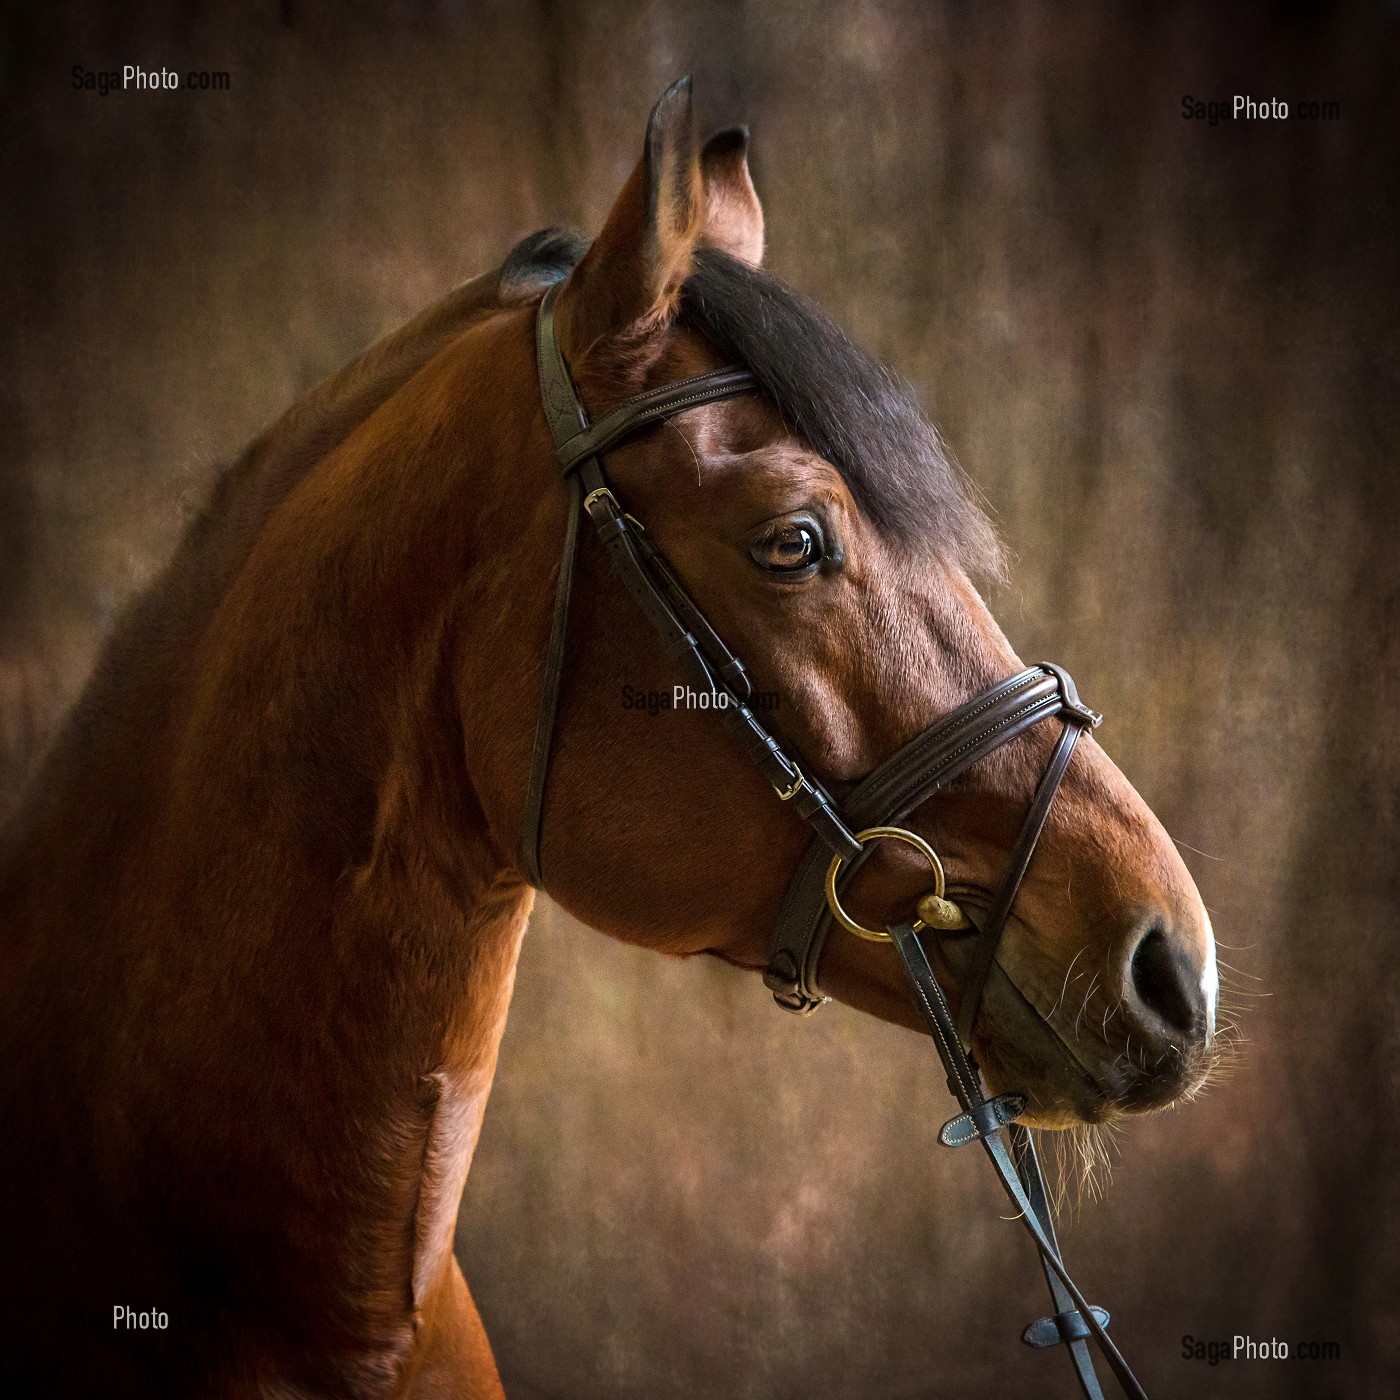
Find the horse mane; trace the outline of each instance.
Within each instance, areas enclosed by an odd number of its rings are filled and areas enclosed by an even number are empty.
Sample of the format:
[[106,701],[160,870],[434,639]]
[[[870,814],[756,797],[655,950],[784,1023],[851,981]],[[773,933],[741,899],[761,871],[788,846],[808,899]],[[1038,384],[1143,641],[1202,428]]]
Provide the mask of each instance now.
[[249,445],[218,479],[207,504],[183,534],[171,560],[126,609],[102,647],[92,674],[30,775],[17,806],[0,825],[0,866],[42,809],[76,787],[66,780],[82,775],[130,783],[132,732],[116,721],[125,715],[141,715],[144,729],[157,730],[151,720],[169,712],[183,662],[210,621],[273,511],[300,480],[473,323],[491,312],[539,297],[548,284],[566,275],[586,246],[576,235],[546,229],[519,242],[497,270],[473,278],[375,344],[296,403]]

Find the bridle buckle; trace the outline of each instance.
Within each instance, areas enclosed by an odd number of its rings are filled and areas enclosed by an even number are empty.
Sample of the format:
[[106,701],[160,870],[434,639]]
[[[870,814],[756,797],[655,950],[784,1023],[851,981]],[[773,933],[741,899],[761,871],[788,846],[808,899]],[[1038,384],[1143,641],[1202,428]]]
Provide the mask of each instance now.
[[780,800],[785,802],[791,799],[806,786],[805,778],[799,771],[790,787],[783,789],[774,784],[774,790]]

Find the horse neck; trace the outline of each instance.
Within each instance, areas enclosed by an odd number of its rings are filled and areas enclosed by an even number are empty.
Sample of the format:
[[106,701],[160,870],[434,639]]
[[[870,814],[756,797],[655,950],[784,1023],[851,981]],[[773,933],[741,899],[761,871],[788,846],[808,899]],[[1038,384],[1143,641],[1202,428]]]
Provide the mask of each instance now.
[[[443,1255],[492,1076],[530,896],[484,812],[467,762],[462,707],[483,635],[481,605],[510,573],[490,521],[507,491],[525,492],[519,445],[539,433],[527,315],[516,312],[472,328],[302,478],[273,511],[205,627],[182,641],[179,657],[141,656],[142,665],[169,668],[163,703],[151,711],[134,704],[84,721],[103,729],[100,763],[70,766],[7,864],[6,917],[50,963],[43,980],[87,1020],[84,1044],[120,1040],[130,1078],[101,1085],[118,1121],[136,1103],[196,1171],[211,1151],[231,1156],[251,1184],[278,1176],[269,1159],[292,1152],[354,1182],[353,1157],[378,1163],[343,1208],[384,1216],[389,1254],[403,1242],[402,1211],[415,1212],[415,1255]],[[356,1221],[326,1221],[324,1230],[355,1236]],[[143,607],[181,609],[181,598],[156,598]],[[134,1150],[118,1131],[108,1150]],[[351,1123],[379,1140],[357,1143]]]

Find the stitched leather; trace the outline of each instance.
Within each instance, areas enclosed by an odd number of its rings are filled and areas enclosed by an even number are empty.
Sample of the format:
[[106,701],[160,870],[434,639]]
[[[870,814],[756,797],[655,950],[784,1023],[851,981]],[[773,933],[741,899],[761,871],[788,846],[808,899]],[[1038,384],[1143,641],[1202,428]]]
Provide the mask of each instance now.
[[[1051,1315],[1033,1322],[1023,1331],[1022,1339],[1025,1344],[1034,1348],[1041,1348],[1088,1339],[1092,1333],[1082,1314],[1075,1309],[1068,1313]],[[1107,1327],[1111,1316],[1102,1308],[1094,1306],[1091,1310],[1102,1327]]]
[[1023,1095],[1007,1093],[974,1105],[971,1109],[948,1120],[940,1129],[939,1140],[943,1145],[951,1147],[961,1146],[1010,1124],[1024,1112],[1027,1101]]
[[[1061,1259],[1039,1165],[1029,1133],[1015,1122],[1005,1129],[992,1129],[978,1138],[1039,1252],[1057,1314],[1078,1313],[1122,1389],[1131,1400],[1147,1400],[1146,1394],[1106,1331],[1104,1323],[1086,1301]],[[959,1042],[947,1002],[912,925],[903,924],[890,927],[892,941],[907,975],[918,1006],[945,1069],[950,1089],[966,1113],[987,1103],[978,1070]],[[1104,1400],[1085,1340],[1073,1339],[1066,1343],[1079,1383],[1088,1400]],[[1003,1130],[1012,1142],[1003,1141]]]
[[[1099,718],[1083,706],[1068,675],[1059,667],[1041,664],[1011,676],[948,714],[901,748],[862,781],[846,800],[843,813],[847,826],[857,831],[874,824],[897,824],[925,800],[981,758],[1043,720],[1058,715],[1068,718],[1072,706],[1077,724],[1097,723]],[[823,884],[830,853],[814,842],[802,859],[791,880],[771,938],[765,982],[783,1008],[806,1014],[824,1002],[817,976],[821,954],[832,923]],[[838,889],[843,891],[872,851],[868,846],[844,864],[837,878]],[[1009,868],[1002,889],[1009,889]]]
[[[1013,1124],[1007,1131],[1012,1157],[1018,1177],[1044,1234],[1054,1248],[1058,1251],[1053,1215],[1048,1199],[1032,1134],[1020,1124]],[[1103,1400],[1087,1339],[1070,1338],[1065,1344],[1078,1381],[1088,1400]],[[1076,1302],[1055,1270],[1041,1253],[1042,1269],[1057,1315],[1077,1311]],[[1104,1335],[1108,1316],[1104,1312],[1099,1320],[1099,1335]],[[1094,1309],[1096,1319],[1102,1310]],[[1120,1355],[1117,1360],[1127,1369]],[[1098,1336],[1094,1336],[1095,1344],[1099,1345]]]
[[586,426],[556,445],[557,461],[566,474],[584,459],[598,456],[612,446],[653,423],[683,410],[755,388],[757,384],[750,372],[732,367],[696,376],[634,396],[590,427]]

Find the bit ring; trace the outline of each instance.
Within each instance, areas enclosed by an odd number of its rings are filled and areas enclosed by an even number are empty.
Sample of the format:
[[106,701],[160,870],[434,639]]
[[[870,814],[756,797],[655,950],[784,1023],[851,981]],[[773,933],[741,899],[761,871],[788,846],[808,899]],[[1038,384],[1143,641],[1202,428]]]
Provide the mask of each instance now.
[[[863,845],[870,841],[881,838],[898,840],[912,846],[926,858],[934,874],[935,888],[931,895],[925,895],[919,902],[919,916],[913,923],[913,928],[932,927],[947,928],[966,927],[968,922],[958,906],[945,898],[946,876],[940,859],[930,844],[917,834],[902,828],[889,826],[875,826],[857,833],[855,839]],[[825,882],[826,898],[833,917],[848,931],[865,940],[879,942],[890,942],[889,932],[869,929],[855,922],[841,904],[836,885],[836,879],[844,858],[836,854],[828,867]],[[924,918],[925,910],[936,917],[929,919]]]

